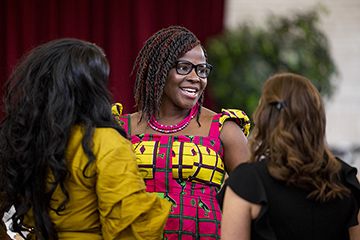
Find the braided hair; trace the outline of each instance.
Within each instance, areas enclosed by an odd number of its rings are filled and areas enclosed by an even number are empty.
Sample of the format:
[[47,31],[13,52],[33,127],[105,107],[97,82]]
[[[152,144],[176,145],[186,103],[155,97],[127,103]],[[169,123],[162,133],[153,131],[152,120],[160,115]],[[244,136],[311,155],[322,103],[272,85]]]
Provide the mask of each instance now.
[[[173,66],[176,60],[182,55],[188,51],[199,45],[202,47],[206,59],[207,61],[207,56],[206,51],[194,34],[186,28],[178,26],[172,26],[160,30],[150,37],[145,43],[143,47],[140,51],[133,66],[133,72],[138,65],[138,68],[134,90],[135,102],[136,111],[142,111],[141,120],[144,116],[148,118],[156,112],[160,112],[161,100],[163,91],[169,71]],[[200,126],[199,119],[201,108],[203,102],[204,92],[203,92],[198,101],[199,105],[198,110],[197,121]]]

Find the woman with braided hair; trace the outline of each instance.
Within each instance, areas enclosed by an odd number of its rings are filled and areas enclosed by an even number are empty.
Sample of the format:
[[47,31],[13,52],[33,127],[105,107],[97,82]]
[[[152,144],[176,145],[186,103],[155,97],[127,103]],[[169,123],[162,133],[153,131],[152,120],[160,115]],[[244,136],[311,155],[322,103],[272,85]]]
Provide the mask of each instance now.
[[313,84],[306,77],[289,73],[275,74],[266,81],[263,87],[259,105],[254,114],[254,127],[249,142],[251,153],[250,162],[239,165],[229,177],[217,197],[223,207],[222,240],[289,240],[356,240],[360,239],[359,213],[360,203],[360,185],[356,175],[357,170],[334,156],[327,145],[325,136],[326,122],[325,108],[320,94]]
[[[139,172],[131,143],[126,138],[125,130],[117,124],[111,111],[111,102],[106,88],[109,74],[109,64],[102,50],[94,44],[76,39],[57,39],[36,47],[22,60],[11,76],[6,85],[5,98],[6,115],[2,122],[0,132],[0,217],[13,205],[16,211],[12,215],[12,229],[24,237],[23,231],[30,231],[25,239],[89,239],[93,240],[108,239],[158,239],[162,237],[162,232],[172,204],[154,194],[145,193],[145,185]],[[0,236],[6,238],[5,227],[2,223],[0,229]]]
[[[121,116],[117,115],[118,120],[125,130],[134,147],[139,168],[142,175],[145,180],[147,192],[155,192],[169,201],[173,204],[164,232],[164,239],[220,239],[220,229],[221,213],[215,197],[222,183],[226,172],[230,173],[238,164],[247,160],[250,156],[247,147],[247,136],[249,132],[249,119],[242,111],[233,109],[224,109],[218,114],[202,106],[207,79],[212,69],[211,65],[207,61],[206,51],[194,34],[184,27],[173,26],[168,28],[160,30],[148,39],[137,57],[134,68],[138,67],[135,88],[135,99],[137,112]],[[116,115],[119,105],[113,105],[113,111]]]

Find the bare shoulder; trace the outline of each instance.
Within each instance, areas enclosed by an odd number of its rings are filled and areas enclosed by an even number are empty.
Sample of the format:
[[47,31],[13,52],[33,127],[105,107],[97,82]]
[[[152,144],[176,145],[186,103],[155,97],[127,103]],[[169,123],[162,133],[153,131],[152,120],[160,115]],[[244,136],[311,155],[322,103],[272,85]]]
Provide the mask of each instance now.
[[202,107],[201,111],[201,115],[200,116],[199,121],[204,128],[206,129],[206,133],[208,133],[209,130],[213,119],[214,117],[217,113],[207,108],[203,107]]
[[140,112],[135,112],[130,114],[130,117],[132,121],[134,120],[139,121],[141,117],[141,112],[139,111]]
[[240,163],[245,162],[249,159],[250,155],[247,145],[247,140],[244,134],[239,126],[233,121],[225,121],[220,135],[220,139],[223,145],[224,149],[224,162],[226,167],[226,171],[230,174],[234,168],[240,164]]
[[209,109],[205,107],[202,107],[201,111],[200,120],[201,122],[201,120],[208,121],[209,121],[210,118],[210,122],[217,113],[212,110]]
[[134,135],[144,133],[147,126],[147,122],[146,119],[142,118],[142,114],[139,110],[139,112],[135,112],[131,114],[130,113],[131,127],[131,135]]

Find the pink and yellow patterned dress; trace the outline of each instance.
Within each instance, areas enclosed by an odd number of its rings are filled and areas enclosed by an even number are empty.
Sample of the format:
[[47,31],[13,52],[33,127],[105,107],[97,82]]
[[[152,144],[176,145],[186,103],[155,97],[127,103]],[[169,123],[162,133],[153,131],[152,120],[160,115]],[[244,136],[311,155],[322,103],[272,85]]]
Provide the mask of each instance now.
[[221,214],[218,203],[214,196],[219,190],[225,175],[224,164],[222,160],[223,154],[223,149],[219,137],[224,122],[229,119],[235,120],[247,137],[249,133],[250,122],[245,113],[239,110],[222,109],[222,113],[215,115],[212,121],[209,135],[205,137],[188,135],[182,135],[178,136],[170,135],[147,134],[131,135],[130,115],[124,115],[120,116],[116,114],[116,106],[114,106],[113,111],[119,122],[125,129],[134,147],[135,153],[140,171],[145,181],[147,192],[156,192],[173,204],[164,232],[164,239],[220,239],[221,234],[220,230]]

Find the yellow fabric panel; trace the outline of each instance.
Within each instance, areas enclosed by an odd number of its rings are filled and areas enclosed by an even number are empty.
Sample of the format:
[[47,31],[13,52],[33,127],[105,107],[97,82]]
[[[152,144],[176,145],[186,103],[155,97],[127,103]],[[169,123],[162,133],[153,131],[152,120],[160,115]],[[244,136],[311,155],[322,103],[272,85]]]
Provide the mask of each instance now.
[[245,136],[246,137],[248,137],[250,132],[250,120],[248,116],[242,110],[236,109],[222,109],[222,112],[227,114],[224,114],[220,117],[219,122],[221,123],[220,130],[221,131],[223,124],[227,119],[234,119],[235,121],[239,121],[238,124],[240,125]]
[[[210,181],[216,184],[221,184],[223,173],[222,173],[201,167],[196,166],[195,163],[200,164],[200,153],[201,155],[203,165],[214,166],[223,170],[224,170],[224,166],[220,158],[215,151],[211,149],[201,145],[197,145],[193,143],[183,142],[182,143],[174,141],[172,147],[174,155],[172,159],[173,169],[172,167],[173,178],[179,178],[179,170],[173,166],[178,165],[181,157],[182,159],[182,165],[192,167],[190,168],[182,167],[182,178],[186,179],[192,176],[206,181]],[[135,149],[135,153],[137,157],[137,163],[141,165],[153,165],[153,156],[155,145],[155,141],[145,141],[134,145]],[[153,179],[153,173],[152,168],[148,167],[140,167],[141,176],[145,179]],[[180,149],[180,144],[183,144],[183,152],[182,156],[179,155]],[[197,169],[199,169],[199,173],[195,175]]]

